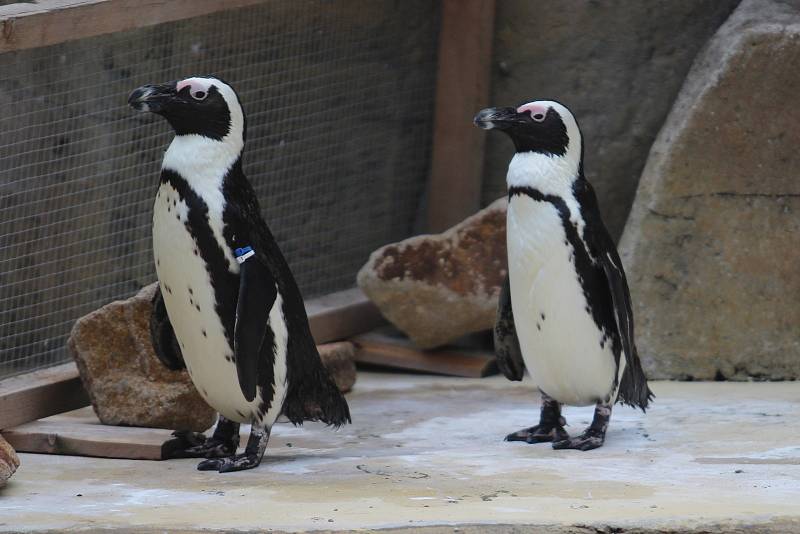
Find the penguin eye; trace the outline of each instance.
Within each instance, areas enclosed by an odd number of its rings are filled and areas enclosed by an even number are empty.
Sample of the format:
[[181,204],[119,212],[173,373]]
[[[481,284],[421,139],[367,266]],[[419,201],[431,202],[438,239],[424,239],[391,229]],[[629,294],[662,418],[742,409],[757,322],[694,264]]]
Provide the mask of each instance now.
[[205,99],[207,95],[208,94],[204,91],[200,90],[198,91],[190,93],[192,97],[196,100],[201,101]]
[[539,122],[543,122],[545,118],[545,114],[541,112],[537,112],[531,115],[531,116],[534,121]]

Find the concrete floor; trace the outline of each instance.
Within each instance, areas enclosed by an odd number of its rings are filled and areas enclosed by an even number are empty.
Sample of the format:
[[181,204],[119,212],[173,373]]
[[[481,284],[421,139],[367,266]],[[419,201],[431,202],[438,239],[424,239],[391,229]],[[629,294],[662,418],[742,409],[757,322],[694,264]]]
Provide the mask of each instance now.
[[[605,447],[591,452],[553,451],[549,446],[502,442],[504,434],[536,422],[538,409],[531,383],[511,383],[499,377],[480,380],[363,373],[349,398],[355,423],[336,432],[316,424],[297,429],[285,424],[276,426],[264,463],[256,470],[222,475],[195,471],[195,460],[152,462],[22,454],[22,466],[0,495],[0,531],[24,530],[129,528],[138,530],[269,529],[276,531],[408,527],[450,525],[425,532],[520,532],[516,525],[541,525],[543,532],[591,532],[608,527],[639,531],[697,528],[731,532],[736,525],[756,525],[769,532],[800,531],[800,383],[655,383],[656,402],[647,416],[623,406],[615,409]],[[590,419],[591,408],[567,408],[568,430],[577,434]]]

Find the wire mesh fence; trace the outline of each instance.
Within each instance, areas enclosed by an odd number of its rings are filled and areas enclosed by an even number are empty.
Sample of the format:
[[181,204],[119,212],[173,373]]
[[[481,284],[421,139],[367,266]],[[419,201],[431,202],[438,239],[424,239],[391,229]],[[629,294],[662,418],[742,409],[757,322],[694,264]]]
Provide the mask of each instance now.
[[371,1],[285,0],[37,49],[0,54],[0,377],[66,360],[65,340],[76,319],[110,301],[128,296],[155,279],[151,247],[151,219],[161,157],[171,137],[165,121],[132,112],[126,105],[127,94],[136,86],[202,74],[217,74],[238,89],[248,119],[248,142],[243,159],[245,171],[258,193],[264,214],[295,273],[306,298],[353,286],[355,273],[376,246],[408,236],[413,230],[428,168],[439,14],[436,3],[425,0]]

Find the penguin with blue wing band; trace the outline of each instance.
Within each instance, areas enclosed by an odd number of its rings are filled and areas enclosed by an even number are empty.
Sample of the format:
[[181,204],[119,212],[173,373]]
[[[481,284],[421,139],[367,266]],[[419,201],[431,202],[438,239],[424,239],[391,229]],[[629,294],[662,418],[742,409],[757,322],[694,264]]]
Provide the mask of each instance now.
[[[292,273],[262,216],[256,196],[241,167],[245,140],[245,116],[237,94],[229,84],[216,77],[194,77],[178,81],[140,87],[132,92],[128,102],[135,110],[152,112],[166,118],[176,134],[165,154],[153,214],[153,248],[159,282],[151,322],[151,332],[158,357],[171,369],[186,367],[200,395],[221,414],[212,437],[180,430],[163,447],[163,456],[204,458],[197,469],[225,472],[257,467],[264,454],[273,424],[282,413],[294,424],[317,419],[335,427],[350,422],[349,407],[322,363],[311,334],[303,300]],[[238,455],[239,424],[253,424],[245,452]]]
[[[634,341],[633,316],[628,285],[617,250],[602,221],[594,191],[584,175],[582,134],[574,117],[566,107],[556,101],[533,101],[514,108],[489,108],[478,113],[473,122],[482,129],[502,131],[510,137],[516,149],[507,173],[508,196],[507,225],[508,277],[500,295],[494,341],[500,370],[511,380],[520,380],[526,367],[541,390],[542,404],[539,424],[507,435],[507,441],[552,442],[553,448],[588,450],[603,446],[613,404],[619,402],[646,410],[653,396],[647,384]],[[570,438],[563,426],[567,423],[561,414],[561,405],[596,405],[593,421],[581,435]]]

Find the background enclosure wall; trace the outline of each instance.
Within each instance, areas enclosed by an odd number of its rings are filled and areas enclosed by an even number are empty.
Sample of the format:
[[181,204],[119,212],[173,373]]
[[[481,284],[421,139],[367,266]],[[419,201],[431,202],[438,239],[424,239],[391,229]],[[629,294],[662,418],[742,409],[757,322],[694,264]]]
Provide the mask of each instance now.
[[307,298],[354,286],[354,274],[374,248],[413,233],[429,166],[439,16],[437,3],[424,1],[359,1],[285,0],[45,47],[0,54],[0,377],[65,360],[64,341],[75,319],[112,300],[126,297],[154,279],[150,227],[161,156],[171,137],[167,124],[153,115],[138,115],[126,106],[127,95],[136,86],[202,74],[217,74],[237,88],[247,114],[249,138],[243,165],[259,196],[263,211]]

